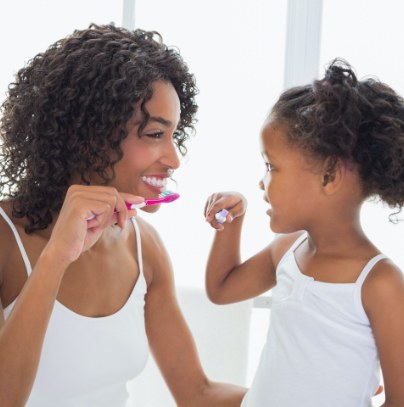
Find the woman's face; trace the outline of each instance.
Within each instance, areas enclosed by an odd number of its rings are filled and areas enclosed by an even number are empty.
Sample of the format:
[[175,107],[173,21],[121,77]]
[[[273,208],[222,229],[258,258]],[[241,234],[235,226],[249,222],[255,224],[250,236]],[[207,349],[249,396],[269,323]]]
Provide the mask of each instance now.
[[[180,117],[180,101],[175,89],[170,82],[160,80],[153,83],[153,97],[145,103],[145,107],[150,116],[147,125],[139,132],[139,127],[143,120],[143,115],[138,105],[134,114],[127,124],[128,135],[121,143],[123,158],[115,164],[115,179],[109,183],[121,192],[125,192],[144,197],[148,199],[155,198],[165,189],[167,180],[175,169],[179,167],[180,162],[177,148],[174,142],[174,136]],[[159,207],[155,205],[144,208],[149,212],[154,212]]]

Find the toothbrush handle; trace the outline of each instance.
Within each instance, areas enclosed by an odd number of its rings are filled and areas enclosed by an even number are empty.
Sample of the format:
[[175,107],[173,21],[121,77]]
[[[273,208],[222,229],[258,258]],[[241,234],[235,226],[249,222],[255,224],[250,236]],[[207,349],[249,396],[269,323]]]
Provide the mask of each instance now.
[[160,204],[164,202],[172,202],[169,200],[164,199],[166,198],[157,198],[155,199],[148,199],[144,200],[144,202],[138,204],[134,204],[126,203],[127,208],[130,209],[137,209],[142,208],[142,207],[151,205]]
[[[135,209],[139,209],[147,205],[148,205],[148,201],[144,200],[146,201],[137,204],[133,204],[126,202],[125,203],[126,206],[128,210]],[[89,221],[95,218],[97,216],[94,214],[89,217],[85,219],[88,221]],[[116,212],[116,210],[113,211]]]
[[137,204],[133,204],[126,202],[125,202],[127,209],[131,210],[132,209],[139,209],[150,204],[150,201],[144,200],[146,201]]

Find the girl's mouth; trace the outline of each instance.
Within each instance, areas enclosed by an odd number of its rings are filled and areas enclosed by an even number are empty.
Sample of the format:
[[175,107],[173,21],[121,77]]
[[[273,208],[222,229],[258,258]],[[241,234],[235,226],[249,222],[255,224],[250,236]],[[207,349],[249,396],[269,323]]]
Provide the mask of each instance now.
[[270,217],[271,217],[273,211],[271,206],[266,210],[266,214]]

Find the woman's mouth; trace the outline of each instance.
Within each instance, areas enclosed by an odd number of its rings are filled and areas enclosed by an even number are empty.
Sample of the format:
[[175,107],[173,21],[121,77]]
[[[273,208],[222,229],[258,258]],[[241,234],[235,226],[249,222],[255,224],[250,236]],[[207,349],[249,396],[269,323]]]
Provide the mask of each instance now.
[[156,189],[160,192],[164,191],[166,188],[167,182],[167,178],[158,177],[150,176],[142,176],[141,179],[143,182],[154,189]]

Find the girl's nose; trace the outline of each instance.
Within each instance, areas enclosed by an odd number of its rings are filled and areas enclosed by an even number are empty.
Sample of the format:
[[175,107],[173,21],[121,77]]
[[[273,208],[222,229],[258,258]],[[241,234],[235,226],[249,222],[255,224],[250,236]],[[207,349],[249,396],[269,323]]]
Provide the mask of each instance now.
[[264,183],[262,179],[259,181],[259,188],[262,190],[266,189],[264,187]]

